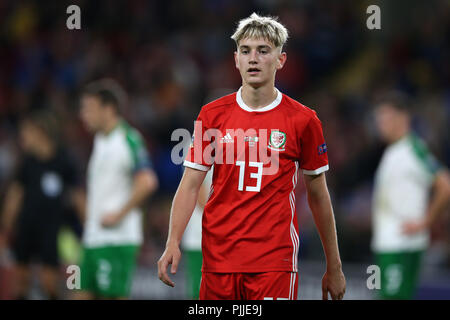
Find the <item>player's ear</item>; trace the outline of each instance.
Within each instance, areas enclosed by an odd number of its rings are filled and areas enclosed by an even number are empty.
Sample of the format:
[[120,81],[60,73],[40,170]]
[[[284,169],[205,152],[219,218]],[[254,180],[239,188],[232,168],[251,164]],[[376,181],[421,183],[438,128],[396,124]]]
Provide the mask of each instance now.
[[238,54],[236,50],[234,53],[235,66],[238,70],[239,69],[238,56]]
[[286,52],[280,52],[279,57],[278,55],[278,59],[277,70],[278,70],[282,69],[287,59],[287,55]]

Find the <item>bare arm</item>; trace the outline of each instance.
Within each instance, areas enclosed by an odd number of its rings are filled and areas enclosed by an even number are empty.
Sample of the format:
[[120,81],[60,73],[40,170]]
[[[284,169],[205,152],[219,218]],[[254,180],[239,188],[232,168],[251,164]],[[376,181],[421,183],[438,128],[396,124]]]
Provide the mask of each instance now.
[[75,210],[81,223],[84,225],[86,214],[86,196],[85,191],[80,188],[72,188],[74,189],[70,190],[70,195],[69,193],[71,203]]
[[172,274],[176,273],[181,254],[179,247],[183,234],[195,207],[198,197],[200,188],[206,175],[206,172],[189,168],[185,168],[185,171],[173,200],[170,216],[168,237],[165,250],[158,262],[158,275],[161,281],[168,285],[173,287],[174,285],[167,273],[167,268],[169,264],[172,264],[171,271]]
[[316,226],[321,239],[326,259],[327,269],[322,282],[323,299],[328,299],[328,291],[331,295],[332,299],[342,299],[345,292],[345,278],[342,272],[342,264],[340,258],[337,239],[337,235],[333,210],[326,182],[325,173],[317,175],[304,175],[305,183],[308,195],[308,202],[311,209]]
[[133,188],[129,199],[125,205],[117,212],[109,214],[103,217],[102,222],[103,226],[107,227],[116,225],[118,223],[134,208],[138,207],[145,199],[147,197],[157,189],[158,185],[158,181],[155,173],[151,170],[140,170],[134,177]]
[[437,175],[433,185],[434,193],[429,206],[427,214],[427,225],[430,226],[436,221],[439,216],[447,207],[450,201],[450,175],[448,170],[441,170]]
[[11,231],[13,225],[17,215],[21,207],[23,198],[23,189],[22,185],[18,182],[14,181],[9,187],[6,193],[4,207],[3,205],[1,227],[5,232],[7,236]]
[[205,206],[207,202],[209,193],[209,189],[204,185],[206,184],[202,184],[200,188],[197,201],[197,205],[203,209]]
[[423,221],[416,222],[414,221],[406,223],[403,227],[403,232],[407,234],[411,234],[431,228],[438,218],[441,213],[445,211],[450,201],[450,175],[448,170],[440,170],[437,174],[433,184],[434,191],[428,207],[427,212]]

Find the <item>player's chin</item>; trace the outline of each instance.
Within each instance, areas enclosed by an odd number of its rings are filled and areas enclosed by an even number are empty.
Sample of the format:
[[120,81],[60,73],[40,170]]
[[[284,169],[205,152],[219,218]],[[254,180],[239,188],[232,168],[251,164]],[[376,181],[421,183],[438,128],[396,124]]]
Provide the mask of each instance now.
[[95,125],[94,125],[88,122],[84,122],[84,126],[89,132],[94,133],[99,130],[98,129]]
[[264,85],[267,81],[264,80],[259,77],[247,77],[245,82],[253,87],[259,87]]

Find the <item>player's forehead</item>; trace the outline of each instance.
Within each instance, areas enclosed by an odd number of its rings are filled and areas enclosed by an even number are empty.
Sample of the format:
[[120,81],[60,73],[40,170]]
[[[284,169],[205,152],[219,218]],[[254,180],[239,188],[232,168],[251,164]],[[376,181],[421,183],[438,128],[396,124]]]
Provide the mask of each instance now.
[[249,37],[242,39],[239,41],[238,48],[244,47],[255,48],[260,47],[264,47],[275,48],[275,45],[269,40],[261,37],[255,38],[257,37]]
[[36,127],[36,126],[30,119],[24,118],[26,119],[22,119],[19,124],[19,129],[23,131],[28,131],[30,129],[35,129]]
[[83,106],[96,107],[101,105],[101,101],[99,97],[95,95],[89,94],[83,94],[81,98],[81,105]]
[[375,114],[386,116],[392,116],[401,115],[404,113],[389,102],[384,102],[377,105],[377,106],[375,110]]

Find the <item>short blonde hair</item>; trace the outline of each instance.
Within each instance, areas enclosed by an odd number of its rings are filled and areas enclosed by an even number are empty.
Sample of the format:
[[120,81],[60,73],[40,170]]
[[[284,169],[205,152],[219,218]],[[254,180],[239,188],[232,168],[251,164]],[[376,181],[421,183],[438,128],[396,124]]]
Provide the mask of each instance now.
[[231,37],[236,43],[237,46],[239,46],[239,42],[243,39],[251,38],[256,39],[264,39],[271,42],[278,48],[282,48],[286,42],[288,38],[288,32],[285,26],[284,26],[279,22],[277,17],[263,16],[253,13],[247,18],[240,20],[237,29]]

